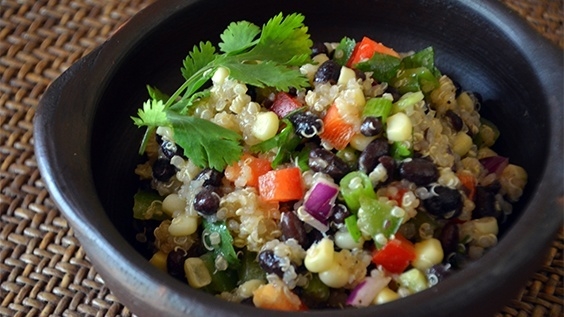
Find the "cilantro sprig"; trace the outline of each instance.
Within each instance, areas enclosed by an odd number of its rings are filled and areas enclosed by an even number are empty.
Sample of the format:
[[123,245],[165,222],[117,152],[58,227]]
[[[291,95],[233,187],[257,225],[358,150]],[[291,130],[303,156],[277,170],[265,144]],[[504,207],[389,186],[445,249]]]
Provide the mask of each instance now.
[[220,36],[219,50],[209,41],[201,42],[192,49],[184,60],[181,70],[185,82],[169,97],[152,87],[148,87],[150,98],[138,112],[138,117],[131,117],[138,127],[148,127],[139,152],[144,152],[147,139],[158,126],[168,126],[173,129],[176,143],[184,149],[184,154],[200,167],[210,167],[221,171],[229,164],[239,159],[242,154],[241,135],[203,119],[186,115],[189,109],[195,101],[209,94],[209,90],[202,90],[203,86],[210,81],[216,70],[221,67],[227,69],[231,78],[258,87],[272,87],[278,90],[287,91],[292,87],[299,88],[307,87],[309,83],[296,66],[309,62],[310,58],[312,42],[307,28],[304,24],[304,15],[295,13],[285,16],[281,13],[272,18],[261,27],[246,21],[232,22]]

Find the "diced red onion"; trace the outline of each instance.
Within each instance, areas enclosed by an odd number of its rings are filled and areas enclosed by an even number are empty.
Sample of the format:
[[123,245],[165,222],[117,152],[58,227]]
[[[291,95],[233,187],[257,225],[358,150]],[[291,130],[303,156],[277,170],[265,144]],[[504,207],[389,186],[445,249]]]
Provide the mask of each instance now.
[[300,220],[308,224],[312,227],[323,233],[328,232],[329,228],[327,221],[322,222],[313,217],[310,213],[306,211],[304,206],[300,206],[297,210],[297,215]]
[[380,291],[388,285],[391,280],[391,277],[386,277],[382,275],[371,275],[373,276],[368,276],[359,284],[354,288],[347,299],[346,304],[357,307],[362,307],[369,306],[374,300]]
[[311,189],[306,193],[304,201],[304,209],[317,220],[325,224],[330,217],[334,203],[339,192],[339,186],[329,180],[320,179],[317,183],[313,185]]
[[499,176],[503,171],[508,164],[509,162],[508,158],[500,156],[490,156],[492,157],[488,157],[480,159],[479,160],[480,162],[486,170],[490,173],[494,173]]

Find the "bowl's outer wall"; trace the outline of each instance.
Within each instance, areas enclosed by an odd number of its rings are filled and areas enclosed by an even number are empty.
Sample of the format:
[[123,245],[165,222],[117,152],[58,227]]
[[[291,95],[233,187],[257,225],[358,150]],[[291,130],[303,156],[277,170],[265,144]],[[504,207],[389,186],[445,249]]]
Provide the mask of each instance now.
[[[145,85],[150,83],[170,93],[181,82],[180,69],[182,60],[190,49],[201,40],[216,41],[229,22],[245,19],[260,25],[278,12],[302,12],[314,40],[338,41],[344,36],[358,38],[367,35],[401,51],[416,50],[431,46],[435,48],[439,68],[454,78],[466,89],[479,92],[484,98],[498,100],[483,107],[484,116],[496,123],[503,134],[497,149],[527,170],[530,177],[523,203],[517,206],[519,220],[505,235],[498,247],[479,262],[428,291],[385,305],[355,311],[356,316],[439,316],[443,315],[482,316],[494,313],[525,281],[542,259],[541,255],[562,219],[562,174],[562,69],[561,52],[536,34],[504,6],[494,1],[347,1],[251,1],[239,2],[215,0],[195,1],[168,0],[158,2],[142,11],[101,47],[72,67],[49,88],[41,102],[36,121],[37,157],[42,174],[54,199],[70,222],[93,263],[109,286],[130,309],[140,315],[194,316],[261,315],[261,311],[245,306],[231,304],[193,290],[152,268],[136,249],[131,221],[132,196],[136,189],[136,178],[132,172],[139,159],[135,154],[143,131],[134,127],[130,118],[147,98]],[[339,311],[307,313],[311,315],[335,316],[347,314]],[[283,316],[283,312],[268,312],[274,316]]]

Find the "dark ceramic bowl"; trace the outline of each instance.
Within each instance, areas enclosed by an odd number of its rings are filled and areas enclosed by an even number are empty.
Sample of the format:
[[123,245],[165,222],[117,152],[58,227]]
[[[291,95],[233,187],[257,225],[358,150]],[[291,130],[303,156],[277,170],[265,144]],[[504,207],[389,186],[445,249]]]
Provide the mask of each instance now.
[[[152,267],[134,244],[132,224],[132,198],[136,188],[136,178],[133,171],[138,160],[137,151],[142,131],[134,126],[130,118],[147,97],[145,85],[152,84],[171,92],[181,81],[179,67],[188,51],[201,40],[216,41],[229,22],[246,19],[260,25],[277,13],[301,12],[315,41],[338,41],[344,36],[359,38],[364,35],[377,39],[401,51],[416,50],[432,45],[436,50],[438,67],[467,89],[481,93],[484,99],[498,100],[482,110],[483,114],[499,126],[502,136],[496,149],[529,172],[529,182],[521,202],[516,206],[513,220],[498,245],[477,262],[438,285],[415,295],[380,306],[354,310],[356,316],[487,316],[501,308],[524,284],[541,262],[545,250],[562,222],[563,199],[562,52],[533,31],[514,13],[497,1],[325,0],[244,1],[214,0],[164,0],[150,6],[133,18],[105,43],[74,65],[52,84],[41,101],[35,124],[36,155],[43,178],[59,208],[69,221],[95,268],[118,298],[135,313],[144,316],[262,316],[267,312],[248,306],[229,303],[193,289]],[[326,316],[346,316],[353,311],[313,311],[291,315]],[[268,312],[270,316],[287,316],[282,312]]]

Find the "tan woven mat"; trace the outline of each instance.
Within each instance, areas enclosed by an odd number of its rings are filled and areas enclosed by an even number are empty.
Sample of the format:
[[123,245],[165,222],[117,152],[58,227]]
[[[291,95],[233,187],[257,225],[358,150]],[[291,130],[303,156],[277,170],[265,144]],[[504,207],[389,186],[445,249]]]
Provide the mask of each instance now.
[[[60,214],[49,197],[37,168],[33,148],[32,120],[40,97],[50,82],[81,57],[103,42],[117,27],[153,0],[0,0],[0,304],[0,316],[131,316],[130,311],[119,302],[93,268],[65,220]],[[549,256],[544,265],[530,280],[517,297],[500,312],[497,316],[563,316],[563,233],[554,240]],[[562,2],[558,0],[503,0],[526,18],[530,24],[547,38],[564,48]]]

